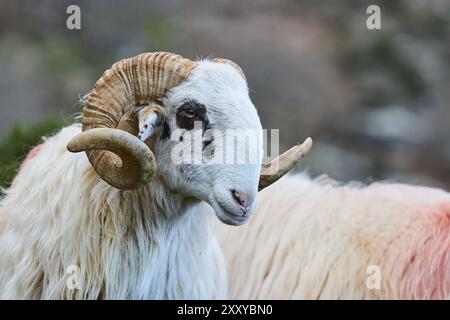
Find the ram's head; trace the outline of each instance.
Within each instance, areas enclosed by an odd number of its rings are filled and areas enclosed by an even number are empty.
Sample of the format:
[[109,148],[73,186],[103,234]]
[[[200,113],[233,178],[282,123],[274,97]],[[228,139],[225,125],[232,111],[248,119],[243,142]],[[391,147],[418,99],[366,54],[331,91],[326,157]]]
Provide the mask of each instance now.
[[[272,166],[262,166],[262,128],[257,112],[248,95],[248,89],[244,74],[240,67],[230,60],[216,59],[209,61],[191,61],[173,53],[157,52],[143,54],[118,62],[103,74],[88,97],[83,113],[83,131],[69,143],[68,148],[71,152],[85,151],[93,167],[100,177],[109,184],[121,190],[138,189],[150,183],[157,174],[168,187],[188,197],[192,197],[209,203],[223,222],[236,225],[244,223],[252,213],[257,192],[275,181],[292,168],[311,147],[311,140],[307,139],[303,145],[296,146],[272,162]],[[244,143],[229,143],[230,135],[247,131]],[[200,148],[195,148],[197,139],[201,139]]]

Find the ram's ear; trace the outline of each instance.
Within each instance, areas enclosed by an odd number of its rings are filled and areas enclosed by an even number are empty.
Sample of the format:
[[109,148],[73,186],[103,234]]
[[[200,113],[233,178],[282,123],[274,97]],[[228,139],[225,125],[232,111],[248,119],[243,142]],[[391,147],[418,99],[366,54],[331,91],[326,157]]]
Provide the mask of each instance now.
[[163,107],[156,103],[152,103],[148,105],[135,107],[131,109],[123,115],[118,124],[117,128],[128,132],[138,137],[140,140],[145,141],[160,127],[163,122],[164,116]]
[[163,109],[160,105],[156,104],[150,104],[152,105],[142,107],[137,113],[138,117],[139,129],[138,138],[145,141],[156,132],[159,127],[163,124],[164,120],[164,114]]

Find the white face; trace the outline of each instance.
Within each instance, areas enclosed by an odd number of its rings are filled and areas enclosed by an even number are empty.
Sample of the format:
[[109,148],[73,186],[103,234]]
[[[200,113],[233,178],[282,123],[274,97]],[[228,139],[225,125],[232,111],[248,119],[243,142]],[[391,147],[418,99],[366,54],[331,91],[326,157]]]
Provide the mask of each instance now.
[[[161,126],[160,133],[152,144],[157,158],[158,171],[164,178],[169,187],[179,190],[188,197],[194,197],[210,204],[220,220],[228,224],[239,225],[245,222],[254,210],[263,153],[262,148],[262,127],[256,110],[249,97],[246,81],[231,65],[200,61],[187,80],[172,90],[164,102],[167,112],[165,121]],[[183,141],[179,140],[180,133],[197,134],[196,139],[204,139],[200,144],[200,154],[206,162],[185,161],[181,163],[174,161],[174,150],[188,141],[193,141],[185,135]],[[226,139],[239,132],[244,139],[231,141]]]

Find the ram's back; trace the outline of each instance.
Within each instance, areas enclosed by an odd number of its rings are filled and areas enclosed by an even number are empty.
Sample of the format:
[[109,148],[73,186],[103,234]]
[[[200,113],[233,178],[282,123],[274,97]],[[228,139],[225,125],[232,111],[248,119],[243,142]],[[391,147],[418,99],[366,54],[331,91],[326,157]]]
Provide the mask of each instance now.
[[326,178],[311,180],[304,175],[285,177],[275,185],[259,194],[257,211],[247,224],[238,228],[218,226],[219,240],[228,261],[231,298],[284,299],[371,299],[382,298],[419,299],[450,299],[450,194],[438,189],[387,183],[376,183],[369,186],[350,184],[342,186]]

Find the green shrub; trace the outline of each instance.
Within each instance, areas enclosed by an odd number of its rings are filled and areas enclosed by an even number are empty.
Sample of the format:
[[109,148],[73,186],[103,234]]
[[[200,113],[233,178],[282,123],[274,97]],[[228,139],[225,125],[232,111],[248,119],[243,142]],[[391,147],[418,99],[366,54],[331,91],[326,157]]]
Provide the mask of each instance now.
[[17,123],[12,127],[9,134],[5,137],[0,139],[0,187],[5,188],[9,187],[19,168],[21,163],[32,148],[42,142],[42,137],[51,135],[55,133],[66,124],[63,120],[51,118],[32,125],[28,125]]

